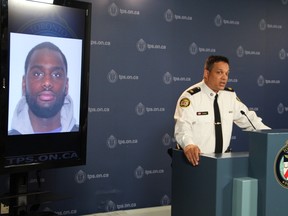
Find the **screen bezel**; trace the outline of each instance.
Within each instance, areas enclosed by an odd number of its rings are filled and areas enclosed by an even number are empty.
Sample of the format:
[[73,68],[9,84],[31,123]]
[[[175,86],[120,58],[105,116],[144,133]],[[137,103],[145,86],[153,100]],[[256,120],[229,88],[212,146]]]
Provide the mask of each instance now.
[[[15,172],[20,172],[39,169],[56,168],[66,167],[86,164],[86,144],[87,140],[88,108],[89,78],[90,39],[91,27],[91,3],[76,1],[55,1],[52,6],[45,3],[35,2],[29,2],[29,5],[41,5],[41,7],[48,7],[65,8],[64,10],[74,9],[83,11],[85,15],[83,26],[82,45],[82,55],[79,112],[79,131],[73,132],[65,132],[49,134],[41,134],[9,135],[8,121],[9,89],[9,77],[10,37],[9,18],[12,15],[7,12],[16,4],[16,0],[8,0],[6,6],[2,0],[1,9],[1,33],[2,37],[1,42],[1,72],[2,82],[0,96],[2,103],[1,102],[0,147],[0,174]],[[17,162],[7,164],[7,157],[13,157],[18,158]],[[25,32],[20,32],[10,31],[16,33],[21,33],[25,34]],[[36,161],[31,155],[35,156],[38,160]]]

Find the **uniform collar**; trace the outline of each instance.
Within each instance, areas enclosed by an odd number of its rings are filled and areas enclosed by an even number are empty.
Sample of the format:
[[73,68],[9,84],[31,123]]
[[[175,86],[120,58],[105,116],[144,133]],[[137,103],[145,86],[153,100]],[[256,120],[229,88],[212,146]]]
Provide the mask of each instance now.
[[[213,98],[214,100],[214,98],[216,94],[216,93],[205,84],[204,80],[202,80],[202,84],[201,91],[202,91],[206,94],[208,94],[206,95],[210,97],[208,98]],[[220,93],[221,95],[221,91],[220,90],[217,94],[219,95]]]

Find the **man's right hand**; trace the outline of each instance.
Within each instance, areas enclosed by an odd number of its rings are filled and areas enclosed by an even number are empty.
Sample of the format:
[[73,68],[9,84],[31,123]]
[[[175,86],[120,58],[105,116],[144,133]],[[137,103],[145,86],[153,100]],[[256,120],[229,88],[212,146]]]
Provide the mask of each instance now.
[[194,166],[197,166],[199,164],[200,154],[201,152],[198,146],[196,145],[191,144],[187,145],[184,149],[184,153],[189,162]]

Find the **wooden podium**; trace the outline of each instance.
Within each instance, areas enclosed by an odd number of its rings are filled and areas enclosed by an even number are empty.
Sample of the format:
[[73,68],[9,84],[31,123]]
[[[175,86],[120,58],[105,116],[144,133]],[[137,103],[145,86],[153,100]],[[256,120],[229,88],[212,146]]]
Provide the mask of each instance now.
[[257,179],[258,185],[258,193],[256,199],[258,199],[255,205],[258,203],[257,212],[257,216],[274,216],[287,215],[286,209],[288,197],[288,179],[284,179],[285,173],[284,174],[285,151],[287,151],[287,170],[288,168],[288,130],[268,130],[264,131],[249,132],[249,152],[241,152],[218,154],[205,154],[200,156],[200,165],[195,167],[188,163],[182,150],[173,150],[172,159],[172,216],[232,216],[233,188],[233,180],[240,178],[250,178]]

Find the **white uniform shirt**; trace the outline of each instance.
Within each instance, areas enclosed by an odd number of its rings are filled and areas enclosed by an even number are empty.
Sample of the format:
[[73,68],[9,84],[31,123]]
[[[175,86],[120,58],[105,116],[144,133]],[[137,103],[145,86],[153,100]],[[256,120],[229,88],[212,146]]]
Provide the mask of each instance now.
[[[174,117],[175,121],[175,138],[178,144],[184,149],[189,144],[194,144],[198,146],[202,153],[213,153],[215,150],[215,136],[214,113],[213,103],[216,92],[212,91],[203,81],[195,85],[194,85],[183,92],[178,101]],[[218,92],[218,103],[220,111],[223,137],[223,152],[225,152],[229,146],[232,134],[233,122],[241,128],[252,131],[253,127],[248,120],[240,111],[244,111],[257,130],[264,129],[271,129],[262,123],[262,119],[258,117],[254,111],[249,111],[247,107],[238,99],[235,92],[231,89],[227,88]]]

